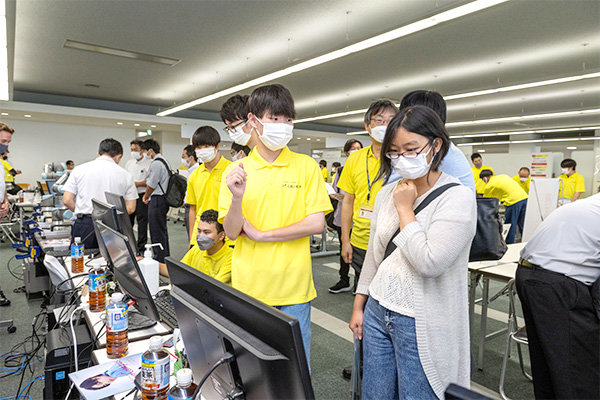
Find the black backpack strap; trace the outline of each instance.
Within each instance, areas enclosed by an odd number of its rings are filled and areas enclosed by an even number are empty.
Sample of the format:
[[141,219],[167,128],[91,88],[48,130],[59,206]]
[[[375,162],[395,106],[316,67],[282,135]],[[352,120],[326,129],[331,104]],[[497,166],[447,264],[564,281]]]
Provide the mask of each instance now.
[[[168,165],[166,161],[162,158],[156,158],[152,161],[160,161],[165,167],[168,173],[168,174],[169,180],[173,174]],[[166,192],[162,187],[159,180],[158,184],[160,188],[163,193],[163,195],[166,195]]]
[[[449,183],[438,188],[431,192],[417,207],[414,211],[415,216],[426,207],[434,200],[446,191],[452,187],[460,185],[457,183]],[[399,227],[394,233],[391,238],[386,247],[383,259],[386,259],[397,247],[393,240],[400,232],[401,230]]]

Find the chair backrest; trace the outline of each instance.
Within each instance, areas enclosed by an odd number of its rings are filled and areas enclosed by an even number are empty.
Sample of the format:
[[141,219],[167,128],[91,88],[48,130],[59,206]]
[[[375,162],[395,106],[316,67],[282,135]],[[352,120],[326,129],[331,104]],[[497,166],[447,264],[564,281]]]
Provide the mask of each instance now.
[[[56,257],[45,254],[44,258],[44,264],[49,274],[52,283],[55,288],[61,283],[70,278],[64,266]],[[73,288],[73,284],[72,281],[67,281],[61,285],[60,290],[68,290]]]

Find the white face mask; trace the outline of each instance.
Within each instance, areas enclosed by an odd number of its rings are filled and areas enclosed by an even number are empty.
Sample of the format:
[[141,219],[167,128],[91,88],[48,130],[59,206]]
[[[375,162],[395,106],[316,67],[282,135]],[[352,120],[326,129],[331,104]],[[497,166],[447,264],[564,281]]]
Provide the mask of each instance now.
[[529,179],[527,178],[521,177],[519,178],[521,182],[525,182]]
[[139,160],[141,157],[141,156],[140,152],[136,152],[132,151],[131,153],[131,157],[135,160]]
[[153,158],[149,155],[151,154],[145,153],[144,155],[144,159],[145,158],[149,160],[150,160]]
[[244,132],[242,128],[247,124],[247,122],[237,127],[236,127],[234,133],[229,132],[229,135],[232,141],[240,145],[245,146],[249,141],[251,137],[251,135]]
[[348,152],[348,156],[349,156],[359,150],[355,149],[354,149],[349,151]]
[[387,126],[377,126],[373,128],[371,128],[371,136],[376,142],[381,143],[383,142],[387,128]]
[[427,156],[431,151],[431,147],[428,152],[419,154],[416,158],[410,159],[400,156],[399,158],[391,160],[391,164],[393,168],[402,178],[409,179],[416,179],[421,177],[427,174],[430,169],[431,163],[427,161]]
[[184,165],[187,169],[190,166],[188,161],[186,159],[182,158],[181,161],[182,165]]
[[293,137],[293,125],[282,123],[264,123],[257,118],[257,119],[263,126],[263,134],[258,136],[262,143],[271,151],[277,151],[283,149]]
[[567,175],[569,172],[569,168],[562,168],[561,170],[562,174],[563,174]]
[[196,149],[195,151],[197,158],[204,163],[207,163],[212,161],[216,156],[216,151],[215,147],[206,147],[208,148]]

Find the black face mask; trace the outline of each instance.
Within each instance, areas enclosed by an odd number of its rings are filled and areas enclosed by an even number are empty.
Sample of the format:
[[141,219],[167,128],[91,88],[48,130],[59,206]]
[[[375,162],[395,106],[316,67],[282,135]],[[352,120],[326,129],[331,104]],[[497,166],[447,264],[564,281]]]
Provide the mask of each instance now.
[[3,156],[2,157],[3,160],[7,160],[8,156],[5,155]]

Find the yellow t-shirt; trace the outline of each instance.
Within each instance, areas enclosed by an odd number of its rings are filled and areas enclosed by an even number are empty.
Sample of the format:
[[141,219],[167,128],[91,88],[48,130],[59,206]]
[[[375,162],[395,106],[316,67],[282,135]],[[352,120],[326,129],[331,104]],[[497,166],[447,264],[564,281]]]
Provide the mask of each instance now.
[[[348,158],[337,183],[337,187],[355,196],[353,211],[353,226],[350,240],[352,245],[361,249],[366,250],[368,245],[370,230],[370,219],[360,217],[360,212],[361,206],[367,204],[372,210],[375,200],[375,198],[382,186],[382,178],[374,182],[380,167],[380,161],[374,156],[370,145],[351,154]],[[369,197],[369,185],[371,186]]]
[[576,192],[585,193],[585,181],[582,175],[576,172],[569,177],[565,174],[560,175],[558,179],[561,179],[561,188],[559,198],[572,199]]
[[[249,156],[230,165],[224,172],[225,176],[241,162],[247,175],[246,186],[242,202],[242,216],[262,232],[288,226],[300,221],[309,215],[321,212],[326,213],[332,211],[332,206],[317,163],[311,157],[292,152],[286,146],[271,165],[261,157],[258,151],[253,151]],[[305,303],[317,297],[313,281],[309,237],[283,242],[255,242],[241,235],[236,241],[232,263],[232,286],[237,289],[270,305],[288,305]],[[219,200],[219,221],[222,223],[231,205],[232,195],[223,178],[221,185]]]
[[1,159],[0,160],[2,163],[4,168],[5,178],[5,182],[14,182],[14,176],[9,172],[14,169],[7,160]]
[[[200,215],[205,211],[211,209],[218,210],[218,201],[221,181],[223,172],[232,162],[222,156],[210,173],[203,163],[193,171],[188,178],[187,189],[187,193],[185,203],[196,206],[196,210],[197,214],[195,223],[193,229],[194,234],[197,230]],[[190,239],[190,244],[195,244],[195,234]]]
[[521,182],[520,180],[520,177],[521,176],[517,175],[512,178],[528,195],[529,191],[531,179],[531,176],[529,176],[525,182]]
[[321,172],[324,180],[326,183],[328,180],[328,172],[327,168],[322,168]]
[[181,261],[181,262],[190,266],[226,284],[231,284],[231,265],[233,250],[229,245],[225,244],[215,254],[209,255],[206,251],[200,250],[197,245],[192,247],[184,256]]
[[476,189],[476,193],[479,194],[483,194],[484,192],[485,187],[485,183],[479,176],[481,172],[482,171],[487,169],[488,170],[494,171],[491,167],[483,165],[479,169],[474,166],[472,167],[472,171],[474,176]]
[[484,193],[484,197],[489,197],[497,198],[506,206],[510,206],[515,204],[518,202],[528,198],[528,194],[512,179],[507,175],[494,175],[486,185],[485,183]]

